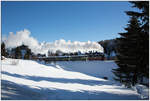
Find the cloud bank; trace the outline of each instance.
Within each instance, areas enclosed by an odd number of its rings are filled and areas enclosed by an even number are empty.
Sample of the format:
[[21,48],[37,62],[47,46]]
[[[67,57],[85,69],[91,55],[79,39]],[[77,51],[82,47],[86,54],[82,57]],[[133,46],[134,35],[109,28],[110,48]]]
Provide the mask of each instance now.
[[63,39],[57,40],[53,42],[47,42],[47,43],[45,42],[39,43],[36,39],[31,36],[30,37],[31,32],[29,30],[25,29],[24,30],[16,32],[16,34],[15,34],[12,32],[9,33],[8,37],[3,37],[3,40],[6,45],[6,48],[13,48],[19,46],[23,44],[28,46],[31,50],[32,52],[36,54],[40,53],[42,54],[46,54],[49,52],[47,51],[56,52],[58,50],[59,50],[65,53],[72,52],[77,52],[79,51],[83,53],[86,52],[92,51],[103,52],[103,47],[99,44],[96,42],[90,42],[92,41],[85,42],[75,41],[71,42],[70,40],[66,41]]

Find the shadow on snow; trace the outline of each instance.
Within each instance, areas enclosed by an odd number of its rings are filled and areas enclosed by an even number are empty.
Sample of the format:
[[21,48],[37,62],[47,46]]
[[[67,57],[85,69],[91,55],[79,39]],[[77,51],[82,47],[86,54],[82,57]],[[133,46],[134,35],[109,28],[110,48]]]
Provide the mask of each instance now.
[[6,75],[15,77],[19,78],[26,79],[38,82],[41,81],[57,82],[60,83],[79,83],[80,84],[93,86],[96,85],[105,85],[103,84],[108,85],[112,85],[112,83],[108,81],[93,80],[89,80],[79,79],[74,79],[60,78],[45,77],[35,76],[29,76],[27,75],[23,76],[25,75],[14,74],[7,72],[2,71],[1,73]]
[[41,89],[32,88],[28,87],[29,86],[14,83],[6,80],[2,80],[1,85],[1,92],[2,100],[38,100],[63,100],[61,99],[66,100],[113,100],[111,99],[119,100],[123,99],[130,100],[135,99],[133,100],[140,99],[136,97],[138,96],[122,95],[114,94],[103,92],[85,91],[85,90],[73,92],[73,91],[58,89],[42,88],[38,87]]

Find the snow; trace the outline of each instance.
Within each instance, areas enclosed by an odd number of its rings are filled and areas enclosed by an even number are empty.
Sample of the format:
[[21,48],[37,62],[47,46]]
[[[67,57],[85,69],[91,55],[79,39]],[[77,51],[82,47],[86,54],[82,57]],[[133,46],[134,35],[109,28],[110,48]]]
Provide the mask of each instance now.
[[138,84],[136,85],[135,85],[134,89],[139,93],[142,99],[149,99],[149,89],[147,89],[147,87],[143,85],[139,84]]
[[60,66],[62,68],[65,70],[72,71],[74,71],[82,73],[96,77],[102,78],[104,77],[108,77],[108,79],[113,80],[113,78],[115,75],[111,72],[113,68],[114,69],[118,67],[113,61],[104,61],[106,62],[102,61],[57,61],[59,62],[49,64],[47,65],[56,66],[56,68]]
[[[124,87],[112,80],[113,74],[111,73],[111,69],[117,67],[117,65],[112,61],[80,61],[70,62],[72,61],[64,62],[58,62],[45,65],[41,63],[35,61],[29,60],[28,60],[6,59],[2,61],[2,99],[24,100],[26,99],[33,100],[37,99],[42,100],[60,100],[58,99],[64,100],[68,99],[73,100],[109,100],[107,99],[115,100],[119,99],[124,100],[130,100],[135,99],[133,100],[141,99],[141,96],[136,89],[132,89],[126,88]],[[103,79],[102,77],[106,77],[104,76],[108,77],[108,80]],[[13,65],[12,61],[15,61],[16,63],[17,64]],[[147,90],[146,87],[144,91]],[[148,92],[144,92],[144,94],[146,93]]]

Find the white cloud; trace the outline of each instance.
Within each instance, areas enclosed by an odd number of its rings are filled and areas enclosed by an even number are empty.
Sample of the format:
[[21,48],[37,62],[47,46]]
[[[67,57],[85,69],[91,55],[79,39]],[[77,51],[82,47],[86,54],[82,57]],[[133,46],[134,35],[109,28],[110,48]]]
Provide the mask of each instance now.
[[77,41],[71,42],[70,40],[66,41],[63,39],[57,40],[53,42],[47,42],[49,43],[44,42],[40,43],[34,38],[31,35],[30,37],[31,32],[29,30],[25,29],[24,30],[16,32],[16,34],[15,34],[12,32],[10,32],[8,37],[4,37],[3,40],[5,42],[6,46],[6,48],[13,48],[19,46],[23,44],[28,46],[31,50],[33,52],[36,54],[39,53],[43,54],[47,54],[48,50],[53,51],[51,52],[56,52],[57,50],[61,50],[63,52],[75,52],[79,51],[83,52],[94,51],[103,52],[103,47],[96,42],[90,42],[92,41],[84,42]]

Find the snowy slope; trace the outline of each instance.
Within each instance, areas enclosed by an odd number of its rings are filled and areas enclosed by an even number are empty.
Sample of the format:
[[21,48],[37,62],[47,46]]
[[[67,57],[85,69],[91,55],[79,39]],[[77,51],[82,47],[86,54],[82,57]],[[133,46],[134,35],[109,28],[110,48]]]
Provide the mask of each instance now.
[[[5,59],[7,60],[2,60],[2,99],[16,99],[14,100],[21,99],[46,99],[50,100],[51,99],[55,100],[62,99],[73,99],[71,100],[78,99],[76,100],[83,99],[81,100],[91,99],[95,100],[110,99],[114,100],[117,99],[127,100],[132,99],[137,100],[135,99],[140,99],[140,97],[136,90],[128,89],[116,84],[114,81],[106,80],[103,79],[98,77],[102,72],[100,74],[92,75],[96,73],[96,72],[92,74],[93,73],[89,73],[89,71],[94,72],[94,70],[88,68],[92,68],[95,69],[98,64],[96,61],[95,65],[91,63],[90,64],[89,62],[90,66],[86,66],[81,63],[72,63],[70,67],[75,66],[77,66],[77,69],[73,69],[67,70],[65,66],[69,66],[69,64],[65,65],[62,64],[64,63],[56,63],[56,65],[52,64],[49,66],[44,65],[34,61],[28,60],[23,60]],[[108,62],[106,63],[110,64],[105,67],[104,66],[105,63],[99,62],[99,65],[101,68],[101,70],[106,70],[102,68],[112,68],[108,66],[112,66],[115,64],[112,62]],[[83,65],[83,70],[79,71],[79,67],[81,67],[81,69]],[[87,72],[85,72],[85,67],[87,67]],[[109,71],[107,73],[111,75]],[[93,67],[89,67],[92,66],[93,65]],[[84,63],[87,64],[89,63]]]
[[51,63],[53,67],[54,66],[59,67],[59,66],[65,70],[72,71],[74,71],[82,73],[96,77],[100,78],[107,77],[109,80],[113,80],[114,75],[115,76],[112,72],[112,69],[114,69],[118,67],[113,61],[104,61],[106,62],[102,61],[59,61],[55,63]]

